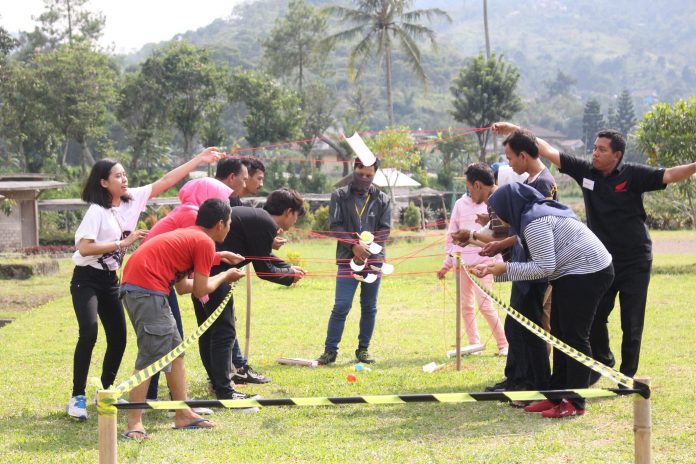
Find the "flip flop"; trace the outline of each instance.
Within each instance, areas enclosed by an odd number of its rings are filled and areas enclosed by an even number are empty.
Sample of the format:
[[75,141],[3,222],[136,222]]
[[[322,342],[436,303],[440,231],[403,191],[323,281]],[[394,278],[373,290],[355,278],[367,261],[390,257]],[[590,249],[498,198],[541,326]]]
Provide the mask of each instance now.
[[[143,430],[129,430],[122,433],[121,434],[122,439],[140,441],[150,439],[149,435]],[[133,434],[138,434],[141,436],[133,436]]]
[[174,425],[173,429],[181,430],[188,429],[210,429],[214,427],[214,425],[206,427],[201,425],[202,424],[207,422],[208,423],[213,424],[210,420],[201,418],[193,421],[186,425],[178,427]]

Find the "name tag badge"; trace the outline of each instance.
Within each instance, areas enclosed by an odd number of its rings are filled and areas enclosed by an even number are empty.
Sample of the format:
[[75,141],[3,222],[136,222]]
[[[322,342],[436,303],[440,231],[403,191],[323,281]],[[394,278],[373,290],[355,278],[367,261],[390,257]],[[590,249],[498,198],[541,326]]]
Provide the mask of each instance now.
[[594,181],[586,178],[583,178],[583,182],[582,184],[583,188],[585,188],[589,190],[594,190]]

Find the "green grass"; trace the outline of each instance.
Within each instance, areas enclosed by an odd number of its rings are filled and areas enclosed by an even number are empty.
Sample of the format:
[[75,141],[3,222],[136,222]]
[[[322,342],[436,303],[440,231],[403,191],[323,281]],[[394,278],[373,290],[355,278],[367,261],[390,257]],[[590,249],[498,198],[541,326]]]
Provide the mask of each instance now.
[[[144,444],[118,441],[120,462],[202,463],[239,462],[485,463],[618,463],[633,462],[632,403],[631,398],[590,401],[586,416],[560,421],[545,420],[498,403],[434,404],[292,408],[267,408],[253,414],[218,409],[215,416],[218,426],[214,431],[172,431],[172,420],[163,412],[146,412],[145,423],[153,438]],[[487,348],[482,356],[466,357],[459,373],[452,367],[425,375],[420,368],[430,361],[446,362],[445,351],[454,343],[454,286],[450,276],[445,291],[433,274],[441,262],[437,256],[397,263],[397,272],[383,282],[372,352],[380,361],[372,372],[360,374],[356,384],[345,381],[356,344],[359,310],[350,313],[337,366],[314,369],[276,365],[278,356],[313,358],[321,354],[328,318],[333,302],[333,246],[325,241],[286,244],[286,249],[300,253],[312,275],[291,289],[253,279],[251,365],[273,378],[272,384],[244,389],[268,397],[329,396],[404,393],[481,391],[485,385],[501,379],[504,359],[498,357],[486,323],[480,318],[479,327]],[[0,292],[26,293],[50,291],[59,299],[28,312],[11,312],[16,321],[0,330],[0,454],[4,462],[67,463],[98,461],[96,410],[90,405],[90,420],[80,424],[67,419],[63,410],[70,394],[72,357],[77,330],[68,290],[70,263],[66,259],[59,275],[22,282],[0,281]],[[693,451],[696,447],[694,418],[696,386],[693,303],[696,299],[696,275],[687,269],[696,262],[696,254],[657,255],[650,291],[640,373],[653,378],[653,452],[656,463],[694,462]],[[187,353],[188,382],[191,398],[206,398],[206,382],[196,348]],[[427,242],[397,245],[389,249],[389,257],[405,256],[434,242],[431,237]],[[119,376],[122,381],[132,370],[136,345],[131,331],[127,350]],[[241,339],[244,335],[245,285],[235,288]],[[102,329],[89,375],[97,377],[104,348]],[[190,301],[182,297],[185,330],[190,333],[195,326]],[[618,312],[612,315],[613,346],[618,353]],[[509,284],[493,288],[505,301],[509,292]],[[440,244],[422,251],[423,256],[442,252]],[[696,241],[696,233],[679,233],[680,239]],[[668,240],[677,236],[658,232],[655,240]],[[125,414],[120,413],[119,429],[125,428]],[[687,272],[669,272],[673,266]],[[600,386],[612,386],[603,379]]]

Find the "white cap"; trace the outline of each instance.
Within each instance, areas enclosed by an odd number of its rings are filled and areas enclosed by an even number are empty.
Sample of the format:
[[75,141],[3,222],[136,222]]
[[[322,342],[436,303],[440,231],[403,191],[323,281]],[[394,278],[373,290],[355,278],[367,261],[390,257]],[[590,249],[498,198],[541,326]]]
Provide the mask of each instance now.
[[358,133],[356,132],[353,136],[346,138],[346,141],[357,156],[360,160],[363,165],[367,167],[374,165],[376,161],[376,157],[364,142]]

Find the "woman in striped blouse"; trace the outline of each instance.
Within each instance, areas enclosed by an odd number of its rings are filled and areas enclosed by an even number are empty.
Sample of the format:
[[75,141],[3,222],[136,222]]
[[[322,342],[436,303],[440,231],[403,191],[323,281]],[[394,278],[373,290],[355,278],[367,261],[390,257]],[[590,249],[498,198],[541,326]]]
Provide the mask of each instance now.
[[[491,274],[495,275],[497,281],[515,281],[547,278],[553,287],[551,325],[551,333],[567,344],[588,356],[592,356],[589,340],[589,333],[599,300],[612,283],[614,275],[611,256],[596,236],[581,222],[568,207],[555,201],[545,199],[537,190],[519,182],[499,187],[489,198],[489,205],[499,218],[509,224],[512,231],[517,234],[527,253],[529,261],[485,264],[474,266],[471,271],[479,277]],[[550,384],[552,389],[566,389],[585,388],[589,386],[589,369],[558,351],[554,350],[552,375]],[[546,400],[533,403],[524,408],[529,412],[541,412],[543,417],[558,418],[584,414],[584,399],[575,399],[556,401]]]

